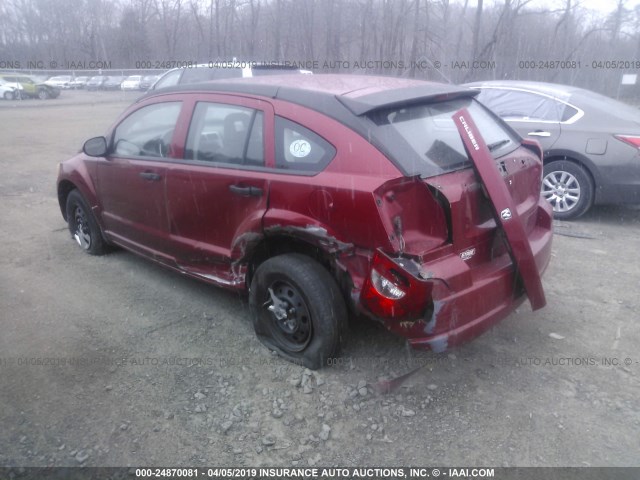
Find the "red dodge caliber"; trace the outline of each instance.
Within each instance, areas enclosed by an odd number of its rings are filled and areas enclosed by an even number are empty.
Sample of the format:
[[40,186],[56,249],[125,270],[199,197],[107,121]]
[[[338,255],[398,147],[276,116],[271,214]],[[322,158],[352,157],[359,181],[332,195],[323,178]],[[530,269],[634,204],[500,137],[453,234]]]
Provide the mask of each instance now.
[[540,198],[542,164],[539,144],[524,140],[474,99],[475,91],[454,86],[387,77],[317,75],[260,77],[161,89],[141,98],[120,117],[106,135],[88,140],[79,155],[60,164],[57,191],[62,213],[77,244],[89,254],[102,254],[109,245],[118,245],[185,274],[231,289],[247,291],[256,333],[263,343],[288,359],[316,369],[336,354],[344,339],[349,312],[362,314],[383,323],[389,330],[407,338],[412,345],[440,351],[481,334],[528,298],[534,310],[546,304],[539,277],[550,259],[552,228],[551,206]]

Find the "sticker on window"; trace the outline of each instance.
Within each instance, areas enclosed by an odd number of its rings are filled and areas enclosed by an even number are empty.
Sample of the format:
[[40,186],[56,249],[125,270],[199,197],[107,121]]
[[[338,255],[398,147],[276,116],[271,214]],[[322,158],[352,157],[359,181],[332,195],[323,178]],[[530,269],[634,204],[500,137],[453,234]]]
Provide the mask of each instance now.
[[289,150],[292,155],[297,158],[301,158],[305,157],[309,155],[311,151],[311,147],[310,143],[306,140],[302,139],[294,140],[290,145]]

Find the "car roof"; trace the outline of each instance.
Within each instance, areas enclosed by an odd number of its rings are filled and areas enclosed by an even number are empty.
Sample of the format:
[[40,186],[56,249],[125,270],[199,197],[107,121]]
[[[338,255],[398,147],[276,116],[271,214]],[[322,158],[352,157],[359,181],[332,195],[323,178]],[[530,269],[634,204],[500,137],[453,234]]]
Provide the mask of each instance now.
[[397,107],[418,102],[432,102],[461,97],[475,96],[477,92],[467,88],[445,84],[393,77],[334,74],[320,74],[316,75],[279,75],[221,80],[192,84],[181,85],[160,89],[141,98],[179,92],[216,92],[249,94],[290,101],[334,116],[341,106],[346,108],[352,113],[359,116],[378,109]]
[[577,93],[584,93],[588,91],[579,87],[561,84],[542,82],[515,80],[496,80],[494,81],[487,81],[467,83],[463,86],[474,88],[505,88],[527,90],[555,97],[566,101],[573,95]]

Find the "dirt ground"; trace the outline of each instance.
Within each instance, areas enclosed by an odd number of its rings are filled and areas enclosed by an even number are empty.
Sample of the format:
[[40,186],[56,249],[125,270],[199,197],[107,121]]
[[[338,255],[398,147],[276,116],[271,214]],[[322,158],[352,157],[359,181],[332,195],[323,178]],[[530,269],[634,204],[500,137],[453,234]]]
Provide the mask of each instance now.
[[[638,316],[640,309],[640,210],[623,207],[596,208],[579,221],[557,223],[552,262],[544,278],[548,307],[533,314],[527,303],[487,334],[460,348],[438,355],[407,349],[405,342],[372,323],[354,322],[348,343],[336,366],[313,373],[273,356],[253,335],[246,298],[185,278],[120,249],[101,258],[84,255],[70,238],[56,201],[56,164],[74,154],[88,137],[102,134],[136,94],[64,92],[59,100],[0,103],[0,466],[202,466],[371,466],[375,465],[516,466],[640,466],[640,327]],[[380,378],[400,375],[423,366],[394,394],[380,395],[371,388]]]

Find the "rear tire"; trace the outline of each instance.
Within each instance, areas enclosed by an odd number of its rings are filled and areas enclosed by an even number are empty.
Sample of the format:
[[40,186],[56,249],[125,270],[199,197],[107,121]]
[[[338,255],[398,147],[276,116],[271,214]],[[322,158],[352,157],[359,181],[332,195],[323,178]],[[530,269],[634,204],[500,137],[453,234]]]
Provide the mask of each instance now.
[[558,160],[544,165],[542,188],[541,195],[552,205],[554,218],[561,220],[575,219],[587,212],[593,203],[594,193],[594,185],[589,173],[579,164],[565,160]]
[[256,271],[251,283],[249,301],[256,335],[263,344],[293,362],[315,370],[327,364],[327,360],[336,355],[346,336],[346,328],[348,317],[346,305],[336,282],[329,272],[313,259],[302,254],[286,254],[270,258],[260,265]]
[[67,197],[66,208],[66,212],[68,225],[71,236],[82,249],[89,254],[94,255],[100,255],[104,254],[106,250],[104,241],[98,224],[91,210],[82,196],[77,190],[72,190]]

